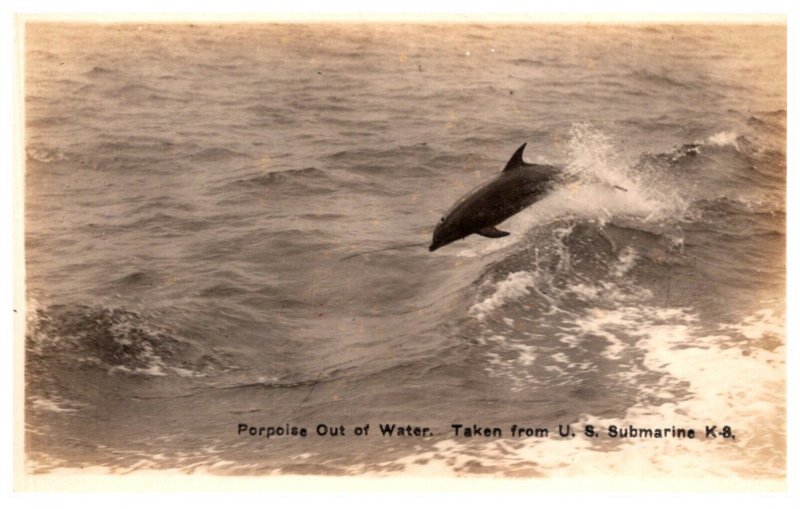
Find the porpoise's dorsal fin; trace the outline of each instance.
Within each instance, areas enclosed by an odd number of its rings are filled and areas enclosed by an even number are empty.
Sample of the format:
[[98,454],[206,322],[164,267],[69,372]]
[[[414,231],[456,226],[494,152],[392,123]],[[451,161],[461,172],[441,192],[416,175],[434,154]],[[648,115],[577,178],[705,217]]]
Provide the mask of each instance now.
[[503,170],[503,172],[511,171],[517,168],[528,166],[528,164],[523,161],[523,153],[527,144],[528,143],[523,143],[516,151],[512,156],[508,162]]

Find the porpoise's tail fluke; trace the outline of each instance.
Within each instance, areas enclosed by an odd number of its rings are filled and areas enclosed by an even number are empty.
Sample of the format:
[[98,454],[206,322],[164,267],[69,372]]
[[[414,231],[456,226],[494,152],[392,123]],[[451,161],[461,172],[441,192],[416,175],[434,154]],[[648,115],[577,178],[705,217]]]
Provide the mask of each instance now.
[[360,256],[384,251],[404,249],[415,247],[426,247],[428,243],[416,243],[412,244],[405,244],[376,249],[372,250],[364,251],[352,254],[340,259],[340,261],[344,261],[350,259]]

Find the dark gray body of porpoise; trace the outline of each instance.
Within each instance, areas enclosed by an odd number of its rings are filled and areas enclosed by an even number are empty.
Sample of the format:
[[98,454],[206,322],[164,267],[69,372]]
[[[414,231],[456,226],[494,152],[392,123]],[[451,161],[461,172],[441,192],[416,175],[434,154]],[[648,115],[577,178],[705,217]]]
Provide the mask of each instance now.
[[507,237],[508,233],[497,229],[497,225],[531,205],[543,197],[550,188],[556,176],[560,175],[560,169],[554,166],[524,163],[522,157],[526,144],[523,144],[513,155],[499,176],[468,193],[457,201],[445,215],[435,229],[429,250],[433,251],[454,241],[462,239],[474,233],[490,238]]

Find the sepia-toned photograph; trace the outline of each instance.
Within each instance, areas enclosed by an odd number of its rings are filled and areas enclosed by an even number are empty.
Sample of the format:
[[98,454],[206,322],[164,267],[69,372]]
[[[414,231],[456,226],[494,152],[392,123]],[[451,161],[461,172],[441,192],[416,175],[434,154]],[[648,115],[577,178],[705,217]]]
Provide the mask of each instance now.
[[66,19],[17,18],[22,150],[22,224],[24,330],[17,331],[16,347],[24,353],[22,442],[17,444],[27,479],[48,475],[160,473],[222,477],[326,476],[339,478],[630,479],[785,483],[786,470],[786,221],[787,35],[784,17],[695,18],[686,21],[420,20],[337,21]]

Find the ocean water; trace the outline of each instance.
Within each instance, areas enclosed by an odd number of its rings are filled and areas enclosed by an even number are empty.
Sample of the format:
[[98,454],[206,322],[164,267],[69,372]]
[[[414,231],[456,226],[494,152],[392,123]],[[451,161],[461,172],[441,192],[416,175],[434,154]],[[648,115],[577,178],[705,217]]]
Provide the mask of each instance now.
[[[176,25],[28,24],[25,38],[26,459],[30,472],[164,470],[225,475],[308,474],[353,475],[618,476],[777,479],[785,475],[785,317],[786,39],[784,26],[322,24]],[[527,141],[526,160],[562,166],[565,177],[545,198],[501,225],[512,234],[499,240],[473,236],[429,254],[432,229],[456,198],[500,171],[515,149]],[[608,429],[693,428],[695,438],[610,438]],[[428,427],[427,436],[382,437],[381,423]],[[455,436],[453,424],[501,429],[501,436]],[[548,436],[512,437],[513,426],[548,429]],[[284,435],[250,436],[250,428],[280,428]],[[706,437],[705,427],[714,425],[731,436]]]

